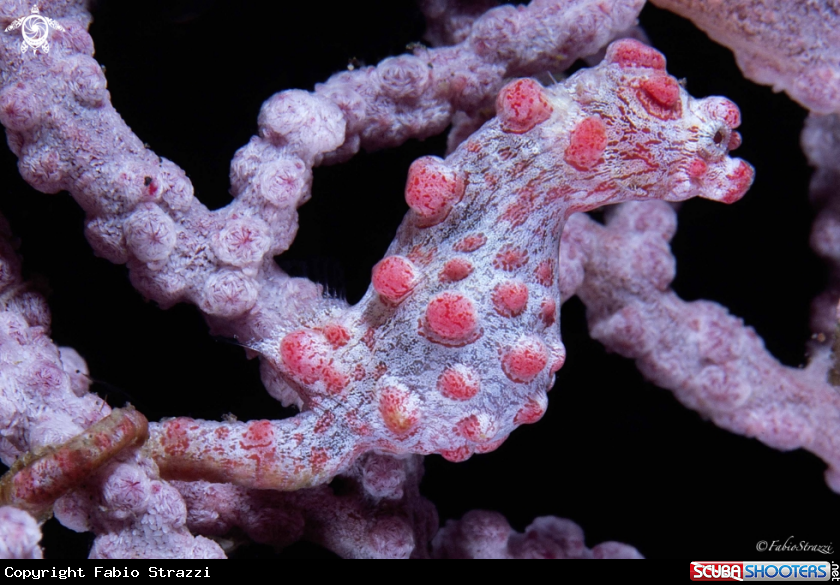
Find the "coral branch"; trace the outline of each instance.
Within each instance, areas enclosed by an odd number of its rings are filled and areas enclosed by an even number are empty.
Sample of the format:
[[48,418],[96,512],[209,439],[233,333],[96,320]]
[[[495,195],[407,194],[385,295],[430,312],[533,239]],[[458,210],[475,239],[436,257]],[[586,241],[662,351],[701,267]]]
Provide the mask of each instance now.
[[[72,348],[57,348],[47,336],[50,317],[43,298],[21,282],[19,262],[13,250],[5,220],[0,216],[0,296],[4,304],[0,316],[0,422],[0,457],[11,468],[0,482],[0,500],[44,520],[54,511],[65,526],[80,531],[96,528],[99,535],[90,556],[223,557],[220,548],[205,538],[194,539],[185,529],[186,510],[180,496],[172,488],[157,480],[157,470],[149,459],[138,455],[137,448],[147,437],[147,420],[133,408],[111,410],[103,400],[88,391],[90,381],[84,361]],[[8,531],[18,543],[5,549],[14,557],[39,555],[35,534],[27,518],[2,507],[0,531]]]
[[[48,338],[50,313],[42,296],[21,280],[19,261],[11,244],[11,235],[4,218],[0,217],[0,355],[0,432],[0,457],[3,463],[10,466],[30,453],[51,454],[41,462],[29,460],[36,467],[56,461],[62,457],[53,448],[66,442],[80,448],[86,441],[83,431],[107,418],[112,411],[102,399],[88,392],[90,381],[86,375],[84,361],[72,348],[59,348]],[[113,449],[94,446],[84,457],[90,463],[102,456],[106,457],[126,446],[114,444]],[[18,500],[11,483],[5,483],[6,497]],[[135,433],[130,431],[125,436],[127,443],[133,442]],[[107,426],[122,418],[118,416],[102,424]],[[35,469],[31,467],[23,474],[28,476]],[[61,484],[60,474],[55,479]],[[21,494],[25,501],[29,496]]]
[[48,516],[55,500],[70,490],[77,487],[120,452],[128,448],[141,445],[147,437],[147,421],[143,415],[130,407],[126,409],[114,409],[111,414],[90,426],[84,432],[65,443],[33,456],[20,458],[9,472],[0,481],[0,503],[17,507],[39,517]]
[[424,37],[435,47],[457,44],[463,42],[469,35],[475,21],[490,9],[498,6],[500,2],[493,0],[421,0],[419,4],[425,15],[427,27]]
[[2,506],[0,510],[0,559],[43,559],[43,552],[38,544],[41,538],[41,531],[35,519],[25,511],[11,506]]
[[808,118],[802,134],[802,145],[811,165],[816,169],[811,181],[810,190],[811,201],[818,212],[813,224],[810,241],[815,252],[826,261],[829,268],[829,284],[826,290],[814,300],[812,307],[811,328],[815,333],[830,337],[835,334],[837,319],[836,307],[840,296],[840,192],[837,187],[840,176],[840,118],[835,114],[823,116],[812,114]]
[[840,492],[840,393],[826,381],[830,364],[827,348],[821,348],[806,369],[784,368],[769,354],[754,331],[717,304],[705,301],[685,303],[669,289],[676,265],[667,245],[676,228],[675,213],[666,203],[651,202],[625,204],[611,209],[605,227],[580,214],[571,219],[563,240],[561,264],[572,276],[566,288],[573,289],[586,306],[591,335],[612,351],[635,360],[640,371],[656,385],[672,390],[683,404],[712,419],[719,427],[757,439],[778,450],[804,448],[816,454],[829,465],[825,478],[832,490]]
[[485,511],[472,511],[457,521],[450,521],[440,530],[433,543],[433,555],[437,558],[482,559],[633,559],[643,558],[637,550],[627,545],[615,542],[604,542],[589,550],[585,545],[583,531],[578,525],[569,520],[552,517],[537,518],[525,530],[524,534],[515,532],[502,515]]
[[714,40],[732,49],[740,67],[746,77],[758,83],[773,86],[775,91],[786,91],[791,98],[815,112],[824,114],[840,111],[840,58],[836,38],[840,17],[836,4],[829,2],[791,2],[784,0],[735,0],[717,1],[695,0],[651,0],[653,4],[673,11],[691,20]]
[[224,536],[236,525],[257,542],[282,547],[301,539],[317,543],[344,557],[359,558],[422,558],[427,556],[427,546],[438,527],[437,515],[432,504],[420,496],[419,483],[422,476],[422,458],[416,456],[401,460],[382,455],[369,454],[361,458],[346,475],[340,478],[340,489],[323,486],[291,492],[250,490],[230,485],[211,484],[204,482],[174,482],[189,507],[188,524],[191,530],[201,534]]

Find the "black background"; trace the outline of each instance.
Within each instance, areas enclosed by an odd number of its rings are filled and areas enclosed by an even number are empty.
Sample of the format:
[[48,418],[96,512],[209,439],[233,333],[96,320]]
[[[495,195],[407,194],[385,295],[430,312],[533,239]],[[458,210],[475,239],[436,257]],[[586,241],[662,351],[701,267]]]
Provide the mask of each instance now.
[[[645,382],[629,361],[609,353],[587,336],[583,306],[575,299],[563,307],[562,326],[569,357],[550,396],[550,410],[539,424],[518,429],[498,451],[456,465],[428,456],[422,490],[437,506],[442,522],[478,508],[501,511],[519,531],[539,515],[570,517],[585,529],[588,545],[614,539],[634,545],[648,558],[771,559],[756,552],[756,542],[788,539],[840,546],[832,530],[840,523],[839,500],[823,482],[824,463],[806,452],[778,453],[753,440],[729,434],[680,406],[670,393]],[[186,169],[202,202],[214,209],[228,203],[228,169],[233,153],[255,133],[259,105],[274,92],[289,88],[309,88],[353,62],[372,65],[422,37],[424,23],[411,1],[301,2],[120,0],[99,2],[91,31],[115,107],[134,131],[158,153]],[[676,291],[686,300],[707,299],[720,302],[758,331],[773,354],[790,367],[804,364],[810,299],[824,287],[826,272],[807,244],[812,213],[806,200],[810,172],[797,142],[805,111],[785,96],[743,80],[731,54],[679,18],[648,5],[640,17],[654,45],[666,54],[670,73],[686,79],[693,96],[726,95],[742,107],[744,144],[737,154],[756,166],[756,183],[742,201],[730,206],[696,199],[684,205],[673,246],[678,260]],[[49,284],[55,341],[73,346],[87,359],[99,393],[116,406],[129,399],[153,420],[178,415],[215,419],[230,411],[241,420],[289,416],[261,387],[256,361],[246,361],[241,349],[211,338],[197,309],[184,305],[162,312],[130,287],[125,268],[94,257],[82,234],[83,214],[67,194],[51,196],[32,191],[17,175],[15,157],[6,148],[0,155],[0,209],[21,239],[27,274],[44,276]],[[319,279],[354,303],[368,286],[371,266],[383,255],[406,209],[402,194],[407,166],[418,156],[443,153],[443,136],[383,152],[363,153],[341,166],[316,169],[313,199],[301,209],[299,237],[280,261],[289,271]],[[85,557],[92,537],[70,533],[51,520],[44,536],[47,556]],[[322,555],[315,547],[296,545],[285,556]],[[242,556],[265,556],[273,551],[256,546],[238,553]]]

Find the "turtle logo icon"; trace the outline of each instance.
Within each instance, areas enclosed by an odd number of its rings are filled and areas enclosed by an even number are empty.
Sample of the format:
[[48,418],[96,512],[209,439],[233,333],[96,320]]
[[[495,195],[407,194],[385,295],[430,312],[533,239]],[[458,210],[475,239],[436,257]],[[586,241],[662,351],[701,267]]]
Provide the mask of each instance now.
[[60,31],[66,31],[57,21],[40,14],[36,4],[31,10],[31,14],[27,16],[18,18],[4,30],[7,32],[22,28],[23,39],[21,43],[21,53],[25,53],[30,46],[34,52],[41,50],[45,53],[49,52],[50,46],[48,40],[50,27]]

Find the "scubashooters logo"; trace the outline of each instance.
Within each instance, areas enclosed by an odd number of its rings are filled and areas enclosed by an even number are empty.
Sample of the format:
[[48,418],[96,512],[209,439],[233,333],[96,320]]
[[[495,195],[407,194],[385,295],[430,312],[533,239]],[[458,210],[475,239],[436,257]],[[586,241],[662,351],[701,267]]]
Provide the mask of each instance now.
[[22,53],[26,53],[28,48],[32,48],[33,53],[37,53],[39,50],[49,54],[50,47],[49,42],[49,34],[50,28],[64,32],[66,30],[56,21],[40,14],[37,5],[32,7],[30,15],[16,19],[4,30],[9,33],[21,27],[23,38],[20,47]]
[[824,561],[808,562],[710,562],[695,561],[690,564],[690,580],[695,581],[819,581],[840,580],[837,563]]

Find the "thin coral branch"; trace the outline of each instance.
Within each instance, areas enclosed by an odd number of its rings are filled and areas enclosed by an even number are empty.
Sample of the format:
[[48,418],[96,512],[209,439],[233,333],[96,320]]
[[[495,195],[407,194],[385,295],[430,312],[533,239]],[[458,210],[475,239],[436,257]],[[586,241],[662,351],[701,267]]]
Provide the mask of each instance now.
[[732,49],[745,76],[755,82],[773,86],[775,91],[785,91],[795,100],[812,111],[825,114],[838,111],[840,107],[840,61],[836,41],[836,32],[840,19],[837,5],[832,2],[793,2],[789,0],[728,0],[724,2],[709,2],[702,0],[651,0],[653,4],[673,11],[691,20],[714,40]]
[[840,492],[840,393],[828,383],[828,348],[820,347],[806,369],[782,367],[767,351],[754,331],[719,305],[704,300],[686,304],[669,289],[676,267],[667,244],[677,228],[675,213],[668,205],[652,202],[623,205],[610,209],[605,227],[581,214],[574,217],[564,235],[561,263],[572,275],[583,275],[582,279],[570,285],[586,306],[590,333],[610,350],[635,360],[640,371],[658,386],[672,390],[684,405],[698,411],[726,430],[756,438],[774,448],[784,450],[804,448],[820,456],[829,466],[825,479],[833,490]]

